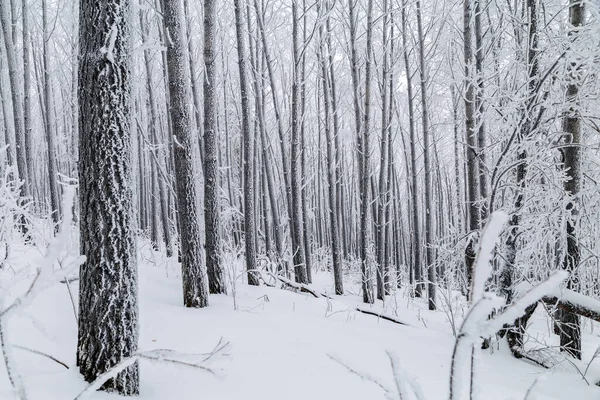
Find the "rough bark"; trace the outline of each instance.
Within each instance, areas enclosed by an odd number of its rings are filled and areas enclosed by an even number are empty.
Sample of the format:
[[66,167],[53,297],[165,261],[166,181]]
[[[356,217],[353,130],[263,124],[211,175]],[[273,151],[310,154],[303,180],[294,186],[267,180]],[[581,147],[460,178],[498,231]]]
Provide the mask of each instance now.
[[407,83],[407,89],[409,120],[410,163],[411,179],[411,211],[410,209],[413,237],[412,243],[413,249],[413,265],[415,285],[415,296],[421,297],[423,292],[421,261],[421,241],[419,219],[418,184],[418,175],[416,161],[416,135],[414,123],[415,119],[414,110],[414,101],[412,83],[412,72],[410,68],[407,39],[408,32],[407,17],[407,7],[408,3],[404,1],[401,13],[402,25],[402,38],[405,72]]
[[58,224],[60,220],[59,196],[56,154],[55,136],[54,127],[54,103],[51,89],[50,66],[50,55],[48,50],[49,34],[49,29],[47,17],[47,2],[44,0],[42,2],[43,48],[43,86],[46,114],[44,131],[48,148],[47,154],[49,187],[50,191],[50,197],[51,215],[54,225],[55,233],[58,229]]
[[[132,220],[133,216],[131,148],[131,63],[132,45],[130,34],[131,8],[129,0],[82,0],[80,4],[80,40],[78,93],[80,114],[79,119],[79,189],[81,210],[80,227],[81,253],[87,257],[80,269],[79,310],[77,364],[86,381],[91,381],[137,351],[138,329],[138,291],[136,257]],[[125,395],[139,394],[139,370],[136,362],[102,385],[103,390],[116,391]]]
[[[580,81],[577,63],[572,61],[568,67],[566,98],[568,105],[567,115],[563,119],[564,140],[566,145],[562,150],[564,171],[567,178],[564,183],[564,189],[570,200],[566,207],[567,218],[566,225],[566,247],[562,264],[562,268],[569,272],[570,276],[567,282],[567,289],[578,289],[578,270],[580,259],[580,252],[576,222],[580,206],[581,172],[581,117],[578,100]],[[581,329],[579,317],[572,312],[561,310],[559,315],[561,324],[560,343],[562,349],[577,359],[581,359]],[[579,28],[584,25],[585,11],[585,4],[577,0],[571,0],[569,7],[569,23],[571,27],[569,34],[573,43],[577,40]]]
[[292,252],[296,282],[303,283],[308,283],[305,258],[305,253],[303,233],[303,219],[301,199],[300,152],[301,152],[300,143],[299,107],[300,71],[299,64],[297,0],[292,0],[292,22],[293,26],[292,41],[293,73],[292,82],[291,105],[291,138],[290,171],[291,199],[292,203],[290,220],[291,224]]
[[190,109],[188,105],[190,99],[185,66],[185,60],[182,30],[182,9],[179,0],[163,0],[163,21],[165,29],[168,33],[167,48],[167,55],[168,83],[170,106],[169,110],[172,123],[174,163],[177,199],[177,213],[179,225],[180,247],[183,288],[183,302],[186,307],[204,307],[208,305],[208,297],[206,271],[203,267],[203,249],[199,218],[200,213],[196,183],[196,170],[193,158],[195,144],[191,132],[191,124]]
[[206,250],[206,263],[208,274],[209,289],[211,293],[225,293],[226,289],[221,255],[222,249],[220,229],[220,188],[218,164],[218,156],[219,150],[218,135],[215,122],[216,93],[216,56],[215,52],[216,42],[215,36],[216,30],[216,2],[212,0],[205,0],[204,5],[204,55],[205,75],[203,88],[204,92],[204,143],[205,147],[204,168],[205,177],[204,182],[204,191]]
[[324,119],[323,123],[326,136],[327,162],[327,174],[329,198],[329,204],[328,211],[330,219],[331,245],[332,261],[334,276],[335,293],[339,295],[344,294],[340,240],[339,236],[340,232],[338,224],[337,196],[336,183],[337,180],[335,164],[334,141],[331,130],[330,101],[330,86],[327,78],[329,69],[327,63],[329,59],[326,55],[324,49],[323,26],[319,26],[319,46],[318,59],[321,69],[321,79],[323,94]]
[[249,107],[247,81],[246,52],[244,29],[243,10],[240,0],[234,0],[236,28],[237,52],[238,56],[239,78],[241,105],[241,130],[243,142],[244,184],[244,218],[245,258],[248,282],[251,285],[259,286],[259,280],[258,275],[254,272],[257,268],[256,257],[254,187],[254,168],[253,164],[254,152],[254,133],[249,130]]

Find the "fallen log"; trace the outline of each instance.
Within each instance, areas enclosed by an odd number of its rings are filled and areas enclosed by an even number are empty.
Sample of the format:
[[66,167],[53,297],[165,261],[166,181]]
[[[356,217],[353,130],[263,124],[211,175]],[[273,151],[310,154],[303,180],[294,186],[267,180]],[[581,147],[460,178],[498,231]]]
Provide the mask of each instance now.
[[546,296],[541,300],[546,304],[557,307],[562,310],[569,312],[600,322],[600,301],[568,289],[564,289],[550,296]]

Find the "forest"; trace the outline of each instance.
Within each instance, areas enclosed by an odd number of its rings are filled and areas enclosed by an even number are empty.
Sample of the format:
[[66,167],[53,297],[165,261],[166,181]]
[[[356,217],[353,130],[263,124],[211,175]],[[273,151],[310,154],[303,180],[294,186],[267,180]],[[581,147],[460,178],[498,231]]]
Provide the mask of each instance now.
[[407,400],[600,399],[600,1],[589,0],[0,0],[0,400],[116,399],[132,395],[144,400],[187,399],[386,399]]

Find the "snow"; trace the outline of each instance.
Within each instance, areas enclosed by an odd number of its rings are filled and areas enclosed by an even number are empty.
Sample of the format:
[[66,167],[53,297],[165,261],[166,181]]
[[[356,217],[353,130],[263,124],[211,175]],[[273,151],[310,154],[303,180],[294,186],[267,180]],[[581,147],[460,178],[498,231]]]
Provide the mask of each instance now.
[[[357,307],[367,307],[361,303],[359,276],[347,275],[344,279],[349,295],[315,298],[309,294],[264,286],[252,287],[239,280],[236,286],[236,311],[232,295],[212,295],[209,308],[189,309],[182,307],[182,291],[178,264],[151,249],[147,242],[139,241],[140,353],[165,358],[173,354],[189,354],[189,360],[200,354],[210,352],[219,342],[228,344],[226,352],[207,361],[205,366],[217,373],[175,364],[158,362],[141,357],[141,400],[198,399],[342,399],[399,399],[399,390],[404,399],[438,400],[448,398],[450,361],[455,341],[444,311],[428,311],[425,299],[413,299],[401,290],[384,303],[378,301],[371,309],[378,313],[391,316],[412,325],[404,326],[356,311]],[[15,349],[12,354],[30,400],[73,400],[88,387],[74,366],[77,337],[76,323],[65,283],[55,282],[31,301],[25,312],[14,315],[7,323],[10,343],[47,353],[69,365],[69,370],[47,358]],[[521,399],[537,379],[550,376],[535,385],[529,398],[552,400],[576,398],[583,400],[600,398],[600,388],[593,385],[594,377],[600,378],[600,368],[592,363],[586,376],[591,383],[589,387],[576,371],[565,369],[544,370],[537,366],[515,359],[503,347],[493,352],[478,350],[476,376],[480,399],[491,400]],[[10,261],[15,270],[40,263],[44,253],[15,243]],[[314,274],[314,288],[321,293],[333,293],[333,278],[331,272],[319,271]],[[600,340],[587,330],[584,334],[584,361],[578,365],[583,372]],[[0,399],[12,399],[12,391],[3,364],[0,368]],[[114,394],[87,391],[87,399],[98,400],[120,399]],[[545,336],[542,312],[534,314],[535,335]],[[230,266],[242,280],[243,261],[237,260]],[[77,293],[77,282],[73,282],[73,293]]]

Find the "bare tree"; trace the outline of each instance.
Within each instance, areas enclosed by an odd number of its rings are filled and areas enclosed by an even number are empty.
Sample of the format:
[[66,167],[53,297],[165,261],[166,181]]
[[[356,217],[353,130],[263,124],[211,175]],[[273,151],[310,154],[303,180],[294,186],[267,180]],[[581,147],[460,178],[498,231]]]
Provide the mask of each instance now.
[[179,226],[180,245],[183,287],[183,302],[186,307],[204,307],[208,305],[208,297],[206,271],[203,265],[203,250],[199,218],[198,195],[195,178],[197,170],[194,163],[194,141],[191,134],[191,123],[190,110],[188,105],[190,99],[185,67],[185,58],[182,28],[182,8],[179,0],[163,0],[163,22],[170,39],[167,43],[167,59],[170,106],[170,113],[173,130],[173,147],[177,198],[177,211]]
[[205,153],[204,160],[204,190],[206,250],[206,260],[208,275],[209,289],[211,293],[225,293],[226,289],[221,255],[222,249],[220,227],[220,189],[218,163],[218,136],[215,121],[216,83],[215,71],[216,67],[215,40],[216,20],[216,4],[214,0],[205,0],[204,5],[204,63],[205,67],[204,90],[204,149]]

